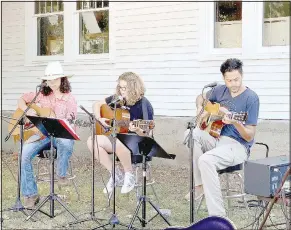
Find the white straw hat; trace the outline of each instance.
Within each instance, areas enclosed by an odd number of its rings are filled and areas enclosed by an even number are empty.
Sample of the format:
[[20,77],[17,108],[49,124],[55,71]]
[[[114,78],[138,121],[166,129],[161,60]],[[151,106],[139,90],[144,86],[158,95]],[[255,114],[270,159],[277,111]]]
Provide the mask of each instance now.
[[63,77],[69,77],[67,78],[74,76],[72,75],[65,75],[62,67],[61,63],[57,61],[53,61],[55,62],[49,62],[45,70],[45,73],[43,77],[40,78],[43,80],[52,80]]

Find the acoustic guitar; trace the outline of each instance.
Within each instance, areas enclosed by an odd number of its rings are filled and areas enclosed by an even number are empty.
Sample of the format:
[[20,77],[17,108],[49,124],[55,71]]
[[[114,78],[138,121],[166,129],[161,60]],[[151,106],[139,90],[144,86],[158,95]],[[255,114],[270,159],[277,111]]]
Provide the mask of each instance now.
[[[23,134],[24,141],[25,141],[35,134],[40,134],[38,135],[42,136],[41,132],[31,123],[30,123],[28,119],[25,119],[24,129]],[[54,112],[51,108],[42,108],[36,105],[37,104],[32,104],[30,107],[35,110],[38,116],[45,117],[56,117],[55,113]],[[8,132],[10,132],[13,128],[19,118],[22,116],[23,112],[24,111],[19,108],[17,108],[13,115],[11,120],[9,122],[8,128]],[[20,140],[20,129],[19,124],[16,129],[13,131],[12,135],[14,139],[15,143],[16,142]]]
[[[223,118],[225,114],[221,109],[222,108],[219,103],[211,103],[209,100],[206,104],[205,109],[208,113],[208,115],[201,120],[199,126],[201,130],[205,130],[206,131],[212,136],[216,138],[220,136],[222,129],[225,124],[222,121]],[[226,115],[231,119],[236,121],[239,123],[243,123],[247,120],[248,114],[245,112],[235,113],[237,112],[232,112]]]
[[209,216],[188,227],[169,227],[164,230],[235,230],[236,228],[236,226],[229,220],[225,218],[217,216]]
[[[147,132],[148,131],[153,129],[155,125],[153,120],[141,120],[141,119],[130,121],[130,114],[128,110],[121,108],[117,108],[116,111],[116,132],[119,133],[128,133],[129,129],[129,123],[132,122],[135,127],[139,127]],[[109,119],[106,123],[110,126],[109,128],[105,127],[100,123],[102,122],[96,122],[96,134],[99,135],[104,135],[109,136],[112,132],[113,121],[114,115],[114,110],[110,108],[107,104],[103,104],[100,109],[100,117]]]

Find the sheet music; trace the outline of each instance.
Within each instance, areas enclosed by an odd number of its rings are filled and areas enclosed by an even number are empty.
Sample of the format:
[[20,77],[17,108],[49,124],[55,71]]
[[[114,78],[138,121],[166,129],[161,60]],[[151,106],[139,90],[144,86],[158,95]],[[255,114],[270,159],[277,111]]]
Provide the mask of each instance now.
[[64,119],[59,119],[62,120],[65,124],[67,129],[68,128],[70,132],[70,133],[76,136],[76,138],[77,136],[80,141],[80,138],[71,125],[68,120]]

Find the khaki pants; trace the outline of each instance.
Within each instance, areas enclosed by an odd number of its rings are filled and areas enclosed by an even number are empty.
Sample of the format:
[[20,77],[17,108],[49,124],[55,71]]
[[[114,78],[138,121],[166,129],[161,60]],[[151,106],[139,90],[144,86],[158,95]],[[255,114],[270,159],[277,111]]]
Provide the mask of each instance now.
[[[217,139],[211,136],[208,132],[200,130],[201,129],[197,128],[193,130],[194,148],[194,154],[193,158],[194,162],[194,166],[193,170],[194,174],[195,186],[202,185],[204,192],[209,216],[210,215],[223,216],[227,216],[224,208],[220,184],[219,177],[217,171],[232,166],[242,163],[247,159],[247,151],[245,147],[237,141],[231,138],[222,135],[219,139]],[[189,133],[189,129],[185,132],[185,136]]]

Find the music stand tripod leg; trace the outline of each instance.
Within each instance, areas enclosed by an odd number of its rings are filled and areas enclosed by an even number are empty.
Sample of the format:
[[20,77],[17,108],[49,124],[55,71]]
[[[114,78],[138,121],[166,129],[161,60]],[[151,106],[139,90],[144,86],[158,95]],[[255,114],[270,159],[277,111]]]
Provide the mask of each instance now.
[[64,208],[67,211],[77,220],[77,218],[68,208],[55,193],[54,190],[54,160],[56,152],[53,146],[53,142],[54,140],[52,134],[50,137],[51,140],[50,155],[49,157],[51,166],[50,172],[50,193],[38,206],[26,219],[27,220],[28,220],[38,211],[39,211],[42,206],[48,201],[50,201],[50,214],[48,214],[44,213],[51,218],[53,218],[55,217],[54,210],[54,200],[57,200]]
[[[20,211],[27,216],[29,215],[23,210],[27,209],[22,205],[20,198],[20,191],[21,171],[21,162],[24,139],[24,134],[25,116],[27,112],[35,101],[38,96],[41,92],[41,88],[40,86],[39,90],[34,97],[27,107],[23,112],[19,119],[9,118],[12,120],[16,120],[16,122],[14,126],[9,133],[5,138],[5,141],[9,140],[14,131],[17,127],[19,124],[20,130],[20,150],[18,158],[18,172],[17,197],[15,205],[13,207],[6,210],[4,211],[12,211],[17,212],[15,211]],[[2,219],[1,223],[3,221]],[[4,117],[6,116],[1,116]],[[5,117],[8,118],[10,117]]]
[[24,136],[23,138],[24,122],[24,118],[23,118],[19,121],[20,131],[20,149],[18,157],[18,170],[17,187],[17,195],[15,204],[10,208],[4,210],[1,212],[6,211],[15,211],[13,212],[21,211],[24,215],[28,216],[28,214],[23,210],[27,209],[22,205],[22,203],[20,199],[20,193],[21,175],[21,165],[23,146],[23,142]]
[[90,217],[79,220],[68,224],[69,226],[89,221],[94,221],[99,224],[102,224],[97,220],[104,220],[96,217],[95,212],[95,189],[94,185],[95,181],[95,146],[96,126],[96,119],[94,115],[88,112],[85,108],[80,106],[82,110],[83,110],[89,115],[92,131],[92,148],[91,167],[91,208]]
[[112,120],[112,131],[111,136],[113,137],[112,146],[112,156],[113,160],[112,165],[112,172],[113,184],[114,184],[112,193],[113,205],[113,211],[108,223],[97,227],[93,229],[104,228],[105,226],[112,225],[114,229],[115,225],[120,225],[126,227],[128,227],[129,226],[121,223],[120,222],[116,214],[116,204],[115,206],[116,199],[116,195],[115,197],[116,191],[115,179],[116,161],[116,149],[117,131],[116,114],[117,108],[116,106],[117,100],[115,104],[114,102],[114,117]]
[[[165,222],[170,226],[171,226],[170,222],[166,219],[159,209],[154,205],[146,195],[146,181],[147,179],[146,174],[147,176],[146,171],[147,166],[146,163],[146,156],[142,153],[144,152],[140,151],[142,155],[142,166],[143,172],[142,191],[142,195],[139,200],[139,202],[132,219],[128,227],[128,229],[132,229],[132,226],[136,218],[138,218],[142,225],[142,227],[144,227],[152,220],[158,215],[159,215],[160,215]],[[146,221],[146,202],[150,202],[148,203],[156,210],[157,214],[152,218],[148,221]],[[142,205],[142,218],[139,218],[138,215],[139,210]]]
[[[11,211],[15,212],[20,211],[27,217],[30,215],[24,210],[31,210],[24,207],[20,199],[20,193],[21,175],[21,165],[23,148],[23,144],[24,140],[23,133],[24,127],[23,129],[24,123],[24,118],[23,118],[19,121],[20,129],[20,149],[18,157],[18,169],[17,188],[17,196],[16,201],[13,207],[3,210],[2,211],[2,212],[7,211]],[[36,222],[35,218],[31,220],[34,222]],[[41,212],[43,213],[42,210]],[[2,221],[3,223],[3,220]]]

